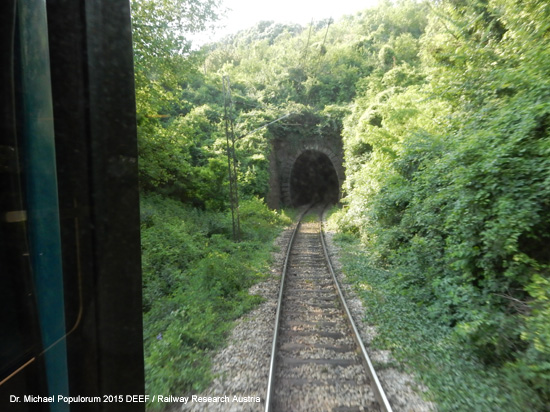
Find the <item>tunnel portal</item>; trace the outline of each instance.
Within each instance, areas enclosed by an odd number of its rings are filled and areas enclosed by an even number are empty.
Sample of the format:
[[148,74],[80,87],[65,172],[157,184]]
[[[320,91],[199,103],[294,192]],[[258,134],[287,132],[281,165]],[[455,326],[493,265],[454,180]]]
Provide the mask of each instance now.
[[292,168],[290,178],[290,198],[292,206],[298,206],[312,202],[319,201],[327,201],[336,203],[339,199],[339,182],[337,174],[333,164],[329,157],[325,154],[319,151],[311,150],[306,150],[297,158]]

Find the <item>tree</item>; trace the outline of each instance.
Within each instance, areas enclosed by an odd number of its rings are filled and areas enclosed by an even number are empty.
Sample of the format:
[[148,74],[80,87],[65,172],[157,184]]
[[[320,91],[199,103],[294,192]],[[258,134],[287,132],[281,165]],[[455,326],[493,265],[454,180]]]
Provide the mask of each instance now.
[[219,0],[131,0],[133,28],[134,52],[136,87],[136,99],[140,153],[140,172],[142,185],[146,190],[175,182],[176,178],[191,167],[189,149],[194,143],[185,141],[194,137],[189,135],[177,135],[181,122],[174,121],[175,117],[190,110],[189,105],[183,97],[183,86],[189,79],[198,75],[197,63],[199,56],[191,51],[192,44],[189,35],[203,30],[214,22],[218,15]]

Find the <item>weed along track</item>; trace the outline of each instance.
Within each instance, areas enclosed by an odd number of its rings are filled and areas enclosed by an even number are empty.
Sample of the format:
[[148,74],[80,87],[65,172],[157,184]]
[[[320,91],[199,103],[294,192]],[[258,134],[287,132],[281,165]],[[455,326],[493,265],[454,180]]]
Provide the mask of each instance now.
[[322,208],[313,208],[307,216],[307,220],[298,224],[289,245],[281,282],[265,411],[392,411],[358,334],[333,272],[324,242],[320,217]]

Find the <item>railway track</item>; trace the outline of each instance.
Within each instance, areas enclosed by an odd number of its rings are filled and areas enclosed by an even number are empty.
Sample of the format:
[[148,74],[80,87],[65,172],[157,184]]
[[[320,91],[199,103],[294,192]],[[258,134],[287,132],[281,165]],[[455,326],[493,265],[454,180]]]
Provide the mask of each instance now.
[[325,245],[321,224],[322,207],[313,207],[308,216],[317,215],[317,220],[298,223],[289,243],[284,265],[279,296],[270,367],[270,371],[266,401],[266,412],[273,411],[287,412],[296,411],[337,411],[341,412],[364,411],[392,411],[359,336],[336,279]]

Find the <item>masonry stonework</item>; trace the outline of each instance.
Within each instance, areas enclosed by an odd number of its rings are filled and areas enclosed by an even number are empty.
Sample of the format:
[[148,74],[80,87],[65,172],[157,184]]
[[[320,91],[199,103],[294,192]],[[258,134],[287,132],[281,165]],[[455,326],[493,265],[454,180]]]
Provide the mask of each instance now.
[[303,138],[298,141],[292,141],[280,138],[274,140],[270,157],[270,184],[269,193],[267,199],[268,206],[272,208],[278,208],[284,206],[292,206],[292,192],[291,177],[296,160],[306,152],[310,151],[315,152],[322,153],[328,157],[336,173],[338,180],[338,199],[340,199],[342,184],[345,178],[345,172],[343,164],[343,151],[341,138],[337,136],[321,138]]

